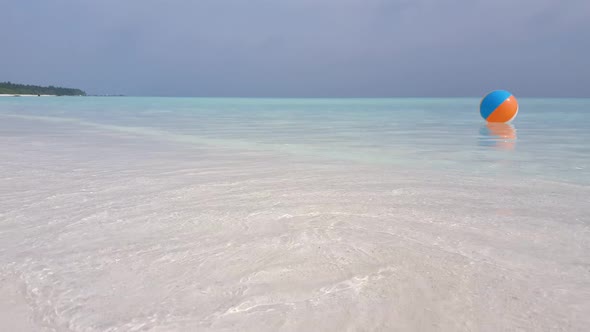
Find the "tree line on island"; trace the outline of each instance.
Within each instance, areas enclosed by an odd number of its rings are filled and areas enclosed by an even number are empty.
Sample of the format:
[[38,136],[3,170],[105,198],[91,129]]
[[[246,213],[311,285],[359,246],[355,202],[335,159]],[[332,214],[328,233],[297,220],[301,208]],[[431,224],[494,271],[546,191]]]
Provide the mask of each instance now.
[[71,88],[67,88],[51,86],[44,87],[44,86],[17,84],[9,82],[0,82],[0,94],[17,95],[45,95],[68,96],[86,96],[86,94],[83,90]]

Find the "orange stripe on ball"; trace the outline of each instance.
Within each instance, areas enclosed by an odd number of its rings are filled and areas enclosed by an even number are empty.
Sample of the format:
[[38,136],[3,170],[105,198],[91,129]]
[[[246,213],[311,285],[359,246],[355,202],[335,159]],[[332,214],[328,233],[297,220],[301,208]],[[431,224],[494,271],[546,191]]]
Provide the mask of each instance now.
[[518,104],[516,99],[514,96],[510,96],[492,112],[486,120],[489,122],[502,122],[502,123],[510,121],[514,118],[518,110]]

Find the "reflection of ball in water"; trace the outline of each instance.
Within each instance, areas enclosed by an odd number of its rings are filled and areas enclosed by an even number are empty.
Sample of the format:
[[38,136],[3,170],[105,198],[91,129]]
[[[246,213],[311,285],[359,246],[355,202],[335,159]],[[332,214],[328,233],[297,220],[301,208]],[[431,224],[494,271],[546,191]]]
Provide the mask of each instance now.
[[480,138],[479,145],[492,147],[503,150],[510,150],[514,149],[517,138],[516,131],[514,127],[510,124],[502,123],[488,123],[480,129]]
[[510,92],[502,90],[496,90],[486,95],[481,102],[480,107],[480,112],[482,117],[489,122],[499,122],[504,123],[509,122],[515,118],[518,112],[519,107],[516,99]]

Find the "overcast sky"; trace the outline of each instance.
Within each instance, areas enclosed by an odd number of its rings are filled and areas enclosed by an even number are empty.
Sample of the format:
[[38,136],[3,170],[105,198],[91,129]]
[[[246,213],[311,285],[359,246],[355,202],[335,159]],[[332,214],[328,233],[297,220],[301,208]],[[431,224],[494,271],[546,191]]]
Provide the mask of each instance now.
[[0,81],[79,87],[92,94],[117,93],[136,95],[311,97],[434,96],[480,96],[489,90],[501,88],[510,90],[518,96],[590,96],[590,0],[245,0],[0,0]]

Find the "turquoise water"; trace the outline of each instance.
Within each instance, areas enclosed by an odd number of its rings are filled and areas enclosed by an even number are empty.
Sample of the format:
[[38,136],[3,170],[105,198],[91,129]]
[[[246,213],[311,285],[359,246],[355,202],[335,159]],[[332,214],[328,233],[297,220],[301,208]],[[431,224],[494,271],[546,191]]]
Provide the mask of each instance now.
[[[15,116],[45,121],[70,122],[105,131],[138,135],[154,140],[163,140],[185,144],[205,144],[232,148],[278,152],[299,156],[353,162],[389,165],[393,167],[430,169],[484,176],[489,175],[512,177],[526,176],[559,181],[590,183],[590,121],[586,113],[590,110],[590,99],[520,99],[520,113],[512,125],[489,126],[479,117],[478,99],[275,99],[206,98],[66,97],[62,98],[6,97],[0,99],[0,115],[5,123]],[[3,131],[17,130],[4,127]]]
[[[590,196],[588,99],[522,99],[519,115],[512,125],[487,125],[479,116],[477,99],[261,99],[1,97],[0,108],[0,299],[0,330],[51,331],[232,331],[337,331],[344,330],[457,331],[586,331],[590,325],[590,262],[589,219]],[[32,324],[30,328],[10,328],[12,323]]]

